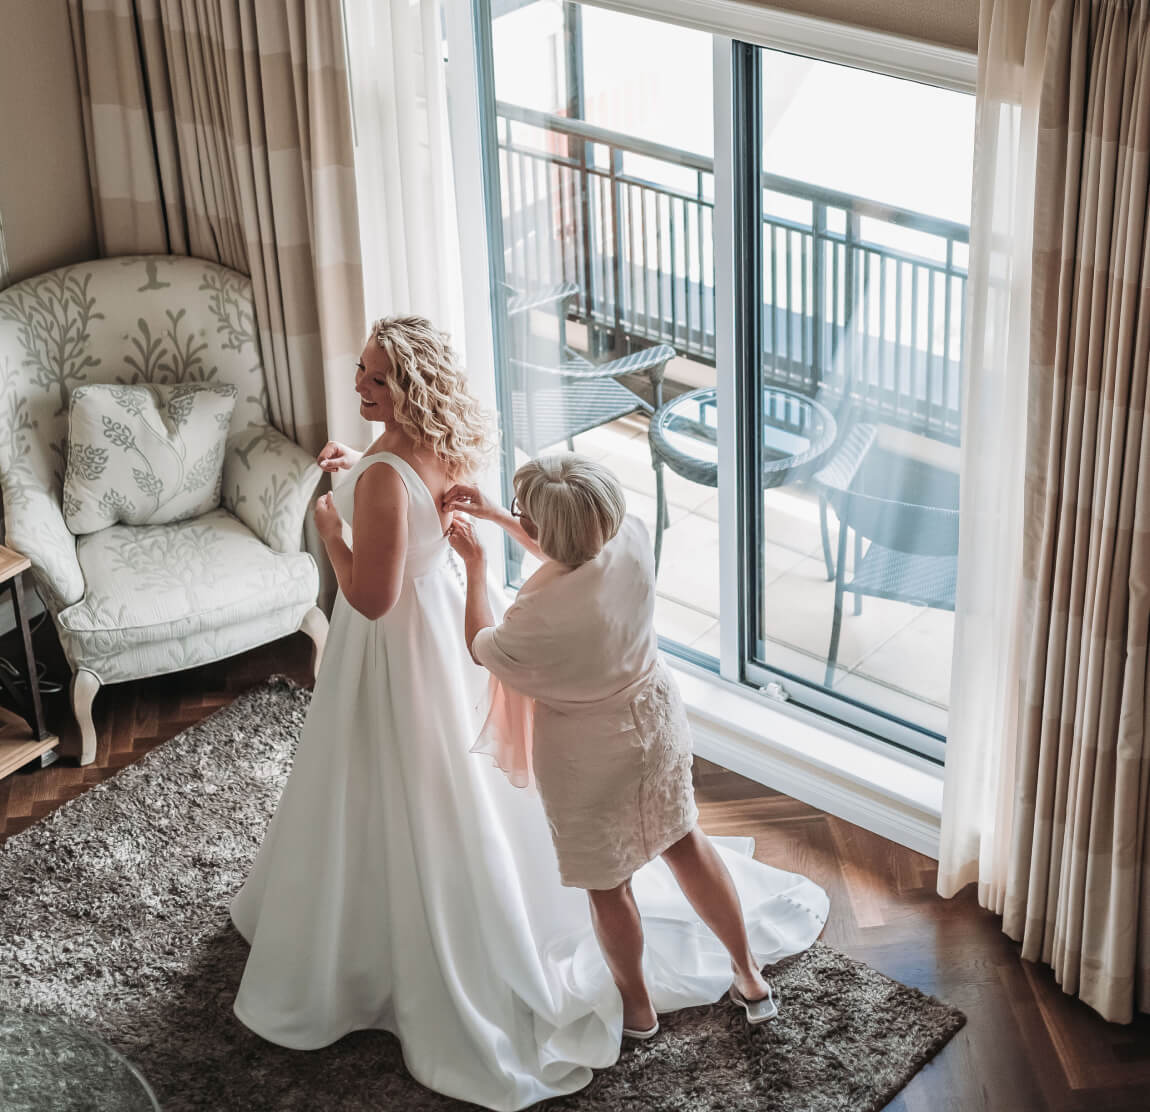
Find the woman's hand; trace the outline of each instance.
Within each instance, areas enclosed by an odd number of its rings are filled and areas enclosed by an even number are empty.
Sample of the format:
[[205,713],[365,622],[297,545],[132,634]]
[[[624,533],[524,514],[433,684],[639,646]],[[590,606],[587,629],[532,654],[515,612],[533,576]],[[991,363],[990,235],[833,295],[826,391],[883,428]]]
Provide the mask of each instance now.
[[325,493],[316,500],[314,511],[314,519],[318,533],[325,544],[336,538],[342,537],[342,520],[334,505],[332,493]]
[[476,518],[488,519],[493,516],[493,507],[477,486],[465,484],[455,484],[442,497],[442,507],[444,511],[460,510]]
[[483,567],[485,563],[485,552],[476,535],[471,523],[457,516],[447,532],[449,542],[456,553],[460,556],[469,572]]
[[331,473],[352,468],[358,461],[362,454],[336,441],[328,441],[317,456],[316,462],[323,471]]

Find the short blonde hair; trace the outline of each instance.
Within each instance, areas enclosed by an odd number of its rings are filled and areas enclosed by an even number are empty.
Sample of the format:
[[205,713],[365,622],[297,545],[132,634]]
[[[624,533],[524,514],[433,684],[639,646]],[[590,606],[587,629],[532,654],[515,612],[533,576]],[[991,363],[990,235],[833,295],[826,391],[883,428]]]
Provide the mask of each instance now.
[[449,479],[453,480],[473,472],[492,445],[488,416],[468,390],[466,377],[446,334],[440,331],[424,317],[408,316],[379,319],[371,324],[371,339],[387,356],[391,368],[387,382],[397,423],[418,446],[430,448],[446,465]]
[[559,563],[576,567],[594,558],[619,530],[626,512],[624,493],[619,481],[610,470],[593,460],[575,453],[537,458],[521,466],[514,475],[514,488],[521,510],[538,529],[537,543],[544,554]]

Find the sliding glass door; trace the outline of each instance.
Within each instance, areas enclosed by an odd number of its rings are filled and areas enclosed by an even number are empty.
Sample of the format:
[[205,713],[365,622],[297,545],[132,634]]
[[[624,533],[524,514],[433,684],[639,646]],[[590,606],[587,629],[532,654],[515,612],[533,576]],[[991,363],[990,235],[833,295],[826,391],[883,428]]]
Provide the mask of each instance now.
[[[506,470],[543,451],[573,449],[605,461],[622,479],[630,511],[643,519],[659,552],[658,627],[669,643],[707,655],[718,651],[718,534],[714,444],[686,442],[701,477],[688,477],[668,466],[653,467],[653,450],[674,454],[685,439],[672,425],[653,449],[651,418],[676,395],[710,388],[714,389],[713,115],[710,35],[562,0],[494,1],[479,22],[480,47],[490,51],[487,157],[499,192],[489,198],[489,238],[506,298],[501,304],[504,461]],[[530,570],[525,555],[511,553],[519,577]]]
[[[730,66],[717,81],[710,34],[566,0],[474,0],[486,163],[487,205],[505,484],[518,463],[541,452],[572,449],[603,459],[623,481],[630,509],[646,522],[658,560],[658,628],[665,648],[716,669],[722,646],[737,646],[738,678],[893,741],[939,757],[945,734],[957,537],[962,338],[973,106],[969,94],[735,42]],[[731,148],[718,163],[733,180],[716,182],[715,103],[734,105]],[[716,289],[722,278],[732,288],[734,336],[717,336]],[[732,198],[733,240],[716,249],[716,197]],[[720,614],[721,583],[738,580],[736,612]],[[532,570],[523,553],[510,552],[513,585]],[[739,461],[720,477],[720,450]]]
[[746,303],[742,326],[758,338],[744,395],[751,466],[745,512],[759,520],[747,578],[753,634],[746,645],[748,679],[781,682],[789,696],[939,756],[946,730],[957,559],[962,342],[974,99],[966,94],[778,51],[754,48],[745,62],[743,81],[756,83],[753,115],[738,149],[757,154],[755,202],[744,207],[741,234],[756,245],[742,257],[739,281],[758,286],[754,304]]

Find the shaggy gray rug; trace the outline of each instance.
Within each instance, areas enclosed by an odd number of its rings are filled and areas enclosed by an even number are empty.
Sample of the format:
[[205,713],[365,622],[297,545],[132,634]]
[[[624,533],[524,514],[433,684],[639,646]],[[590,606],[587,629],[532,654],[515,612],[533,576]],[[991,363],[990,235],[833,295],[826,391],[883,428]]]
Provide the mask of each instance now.
[[[0,1004],[62,1017],[100,1035],[138,1066],[167,1110],[456,1110],[471,1108],[420,1088],[405,1072],[397,1040],[382,1032],[359,1032],[320,1052],[293,1052],[265,1043],[232,1018],[231,1006],[247,947],[228,922],[227,901],[242,882],[284,782],[310,697],[308,692],[277,676],[12,838],[0,854]],[[863,1112],[881,1108],[964,1024],[963,1014],[817,942],[811,950],[775,967],[770,976],[783,1002],[778,1020],[752,1030],[730,1004],[696,1008],[663,1019],[664,1032],[649,1044],[627,1045],[617,1066],[597,1074],[589,1088],[548,1105],[550,1112],[738,1112]],[[0,1107],[16,1108],[13,1097],[0,1070]],[[61,1101],[52,1109],[93,1108],[91,1103]]]

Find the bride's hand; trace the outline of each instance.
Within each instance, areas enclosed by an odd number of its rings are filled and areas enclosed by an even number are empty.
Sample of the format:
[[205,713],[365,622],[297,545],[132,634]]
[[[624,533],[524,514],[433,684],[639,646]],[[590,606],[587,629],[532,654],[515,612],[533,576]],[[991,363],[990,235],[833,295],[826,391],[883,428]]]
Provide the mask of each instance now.
[[314,511],[314,518],[317,530],[322,540],[327,543],[342,535],[342,520],[335,507],[331,493],[325,493],[316,500]]
[[485,519],[490,518],[492,514],[492,506],[477,486],[465,484],[455,484],[443,495],[441,508],[445,511],[460,510],[476,518]]
[[447,535],[450,545],[461,558],[469,571],[473,568],[482,565],[485,559],[485,554],[471,523],[457,516],[448,530]]
[[334,441],[328,441],[318,454],[316,461],[324,472],[332,472],[349,469],[357,462],[361,454],[341,443]]

